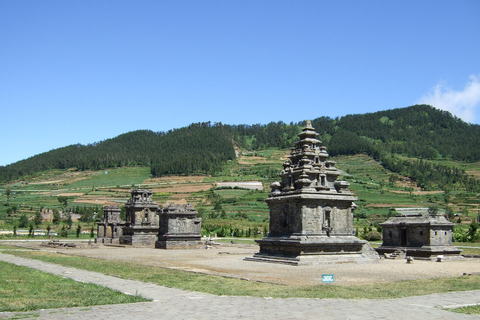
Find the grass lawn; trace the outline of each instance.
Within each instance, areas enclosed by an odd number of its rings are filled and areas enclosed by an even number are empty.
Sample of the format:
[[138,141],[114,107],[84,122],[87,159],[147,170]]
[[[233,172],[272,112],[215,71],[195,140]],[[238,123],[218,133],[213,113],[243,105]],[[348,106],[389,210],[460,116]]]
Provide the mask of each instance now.
[[142,183],[149,178],[150,170],[148,167],[123,167],[119,168],[113,168],[94,172],[88,176],[88,179],[83,180],[72,183],[66,187],[71,188],[99,186],[105,186],[109,187],[122,186],[127,185],[136,186]]
[[150,301],[140,296],[132,296],[100,286],[92,284],[75,282],[75,281],[29,268],[0,261],[0,267],[2,271],[0,274],[0,311],[16,312],[55,308],[70,307],[78,307],[109,304],[116,304]]
[[9,251],[10,254],[21,256],[102,273],[120,277],[154,283],[164,286],[219,295],[288,298],[332,298],[355,299],[377,299],[396,298],[454,291],[480,290],[480,275],[451,278],[404,281],[375,284],[367,284],[347,286],[328,285],[290,286],[242,280],[217,276],[200,274],[123,262],[102,260],[83,257],[61,255],[52,253],[35,251]]
[[460,308],[454,309],[449,310],[452,311],[459,313],[470,314],[480,314],[480,305],[475,305],[477,306],[471,306]]

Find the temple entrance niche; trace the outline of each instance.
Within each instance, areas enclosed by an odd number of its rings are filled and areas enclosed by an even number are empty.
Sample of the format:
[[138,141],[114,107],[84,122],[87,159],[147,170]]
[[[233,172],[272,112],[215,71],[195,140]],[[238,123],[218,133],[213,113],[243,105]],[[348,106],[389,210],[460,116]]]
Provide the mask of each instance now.
[[253,256],[244,259],[250,261],[282,263],[296,265],[317,263],[340,262],[373,262],[379,260],[379,256],[366,241],[354,236],[355,232],[353,225],[353,213],[356,207],[354,202],[356,199],[348,189],[349,183],[345,181],[336,181],[341,172],[335,167],[335,161],[330,160],[326,149],[317,138],[317,135],[309,120],[299,135],[299,139],[291,150],[289,158],[283,164],[283,169],[279,175],[282,181],[271,184],[272,191],[266,201],[270,210],[270,233],[262,239],[256,241],[260,246],[260,251]]

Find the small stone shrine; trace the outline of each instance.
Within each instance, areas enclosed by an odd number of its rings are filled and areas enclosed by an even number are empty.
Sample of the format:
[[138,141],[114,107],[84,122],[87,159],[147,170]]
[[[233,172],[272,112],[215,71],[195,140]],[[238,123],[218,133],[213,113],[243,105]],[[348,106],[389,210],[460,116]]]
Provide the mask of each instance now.
[[104,212],[104,221],[97,223],[97,237],[95,240],[96,243],[100,243],[119,244],[119,240],[123,233],[123,228],[125,225],[125,221],[122,220],[120,215],[121,209],[117,206],[106,206],[103,208]]
[[202,219],[196,217],[197,212],[191,204],[183,205],[175,205],[171,204],[159,211],[160,227],[158,235],[158,239],[155,244],[155,247],[161,249],[190,249],[202,247],[201,236],[201,223]]
[[324,146],[320,146],[321,141],[317,139],[318,135],[312,126],[310,121],[306,121],[295,147],[291,149],[289,159],[284,162],[282,171],[279,175],[282,181],[273,183],[271,192],[266,200],[270,210],[270,233],[262,239],[256,241],[260,246],[260,250],[252,257],[244,258],[249,261],[272,262],[296,265],[317,263],[356,262],[373,262],[379,260],[379,256],[366,241],[354,236],[355,232],[353,225],[353,212],[357,206],[353,203],[356,199],[348,189],[349,184],[345,181],[336,181],[341,172],[335,167],[335,162],[328,159],[329,156]]
[[136,246],[147,246],[154,247],[156,241],[159,228],[159,217],[157,212],[159,208],[159,205],[151,199],[153,191],[145,189],[137,189],[131,191],[131,199],[128,200],[125,206],[126,210],[126,223],[123,229],[123,234],[120,238],[120,244],[124,244]]
[[460,259],[464,258],[460,254],[462,250],[452,246],[453,224],[446,219],[443,213],[439,214],[430,214],[427,208],[395,208],[396,216],[391,217],[379,225],[383,228],[383,242],[381,246],[375,249],[379,254],[390,254],[396,252],[403,252],[408,256],[414,257],[417,259],[424,259],[435,260],[438,256],[442,256],[446,259]]

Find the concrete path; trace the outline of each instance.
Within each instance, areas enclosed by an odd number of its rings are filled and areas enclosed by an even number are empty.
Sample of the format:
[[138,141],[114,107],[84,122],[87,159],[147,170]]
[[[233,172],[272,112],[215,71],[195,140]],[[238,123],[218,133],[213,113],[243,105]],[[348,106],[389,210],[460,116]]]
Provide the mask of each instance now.
[[0,318],[43,319],[144,319],[294,319],[434,319],[480,319],[479,315],[464,315],[441,309],[480,304],[480,291],[456,292],[404,298],[380,300],[314,299],[293,298],[289,299],[256,298],[246,297],[219,296],[168,288],[149,283],[131,280],[126,280],[102,274],[0,253],[0,260],[14,264],[25,266],[72,279],[76,281],[88,282],[100,285],[129,294],[137,294],[153,299],[153,302],[73,308],[52,309],[21,313],[0,313]]

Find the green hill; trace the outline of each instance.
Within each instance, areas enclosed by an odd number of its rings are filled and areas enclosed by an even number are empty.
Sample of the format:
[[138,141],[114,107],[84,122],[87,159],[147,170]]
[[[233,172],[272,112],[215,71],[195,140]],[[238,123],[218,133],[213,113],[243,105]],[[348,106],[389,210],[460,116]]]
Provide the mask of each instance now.
[[153,176],[169,174],[190,174],[200,172],[204,173],[217,170],[228,160],[234,159],[235,153],[232,142],[220,125],[211,126],[210,123],[197,123],[184,128],[157,133],[147,130],[136,131],[123,134],[115,138],[88,145],[72,145],[50,151],[10,165],[0,167],[0,181],[4,182],[19,179],[25,176],[52,169],[67,169],[74,168],[79,171],[105,169],[126,166],[151,166]]
[[[480,161],[480,126],[466,123],[447,112],[425,105],[417,105],[409,107],[364,114],[350,115],[335,119],[324,117],[313,119],[312,123],[332,156],[344,155],[367,154],[382,164],[384,168],[413,179],[421,187],[427,189],[451,189],[460,188],[471,191],[480,191],[480,186],[476,179],[469,176],[462,167],[445,165],[445,161],[459,161],[470,163]],[[150,166],[152,177],[173,174],[214,174],[220,172],[227,161],[235,158],[235,147],[248,151],[254,151],[272,148],[286,149],[293,146],[303,123],[294,123],[272,122],[268,124],[240,125],[232,125],[208,122],[193,124],[187,127],[163,132],[154,132],[145,130],[126,133],[114,138],[88,145],[73,145],[50,151],[4,167],[0,167],[0,182],[7,182],[50,169],[96,170],[127,166]]]

